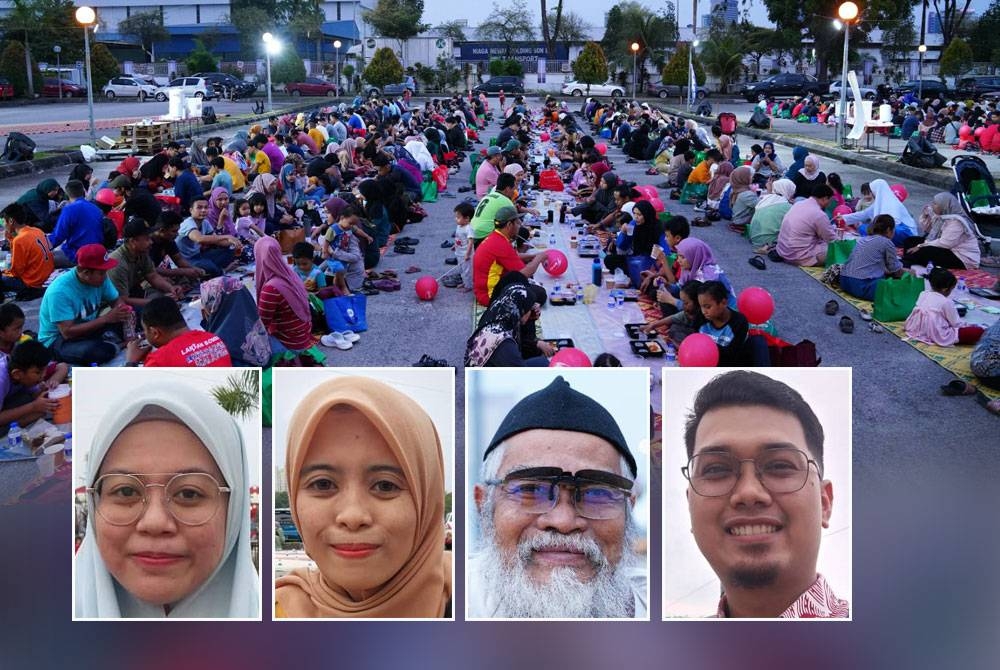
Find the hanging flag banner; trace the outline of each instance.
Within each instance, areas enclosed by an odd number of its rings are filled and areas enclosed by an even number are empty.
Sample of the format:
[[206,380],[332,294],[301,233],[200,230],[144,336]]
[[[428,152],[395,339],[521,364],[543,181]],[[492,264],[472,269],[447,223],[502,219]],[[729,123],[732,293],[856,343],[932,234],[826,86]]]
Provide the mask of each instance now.
[[546,83],[546,79],[547,59],[541,57],[537,59],[537,80],[539,84]]

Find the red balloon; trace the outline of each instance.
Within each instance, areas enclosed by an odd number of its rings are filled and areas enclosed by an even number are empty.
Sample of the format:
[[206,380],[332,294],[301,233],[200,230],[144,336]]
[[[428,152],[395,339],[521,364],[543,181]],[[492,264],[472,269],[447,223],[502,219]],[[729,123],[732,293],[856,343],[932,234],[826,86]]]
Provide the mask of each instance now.
[[678,362],[681,367],[716,367],[719,360],[719,353],[717,345],[708,335],[701,333],[694,333],[686,337],[682,342],[678,350]]
[[654,209],[657,213],[661,213],[665,211],[665,205],[659,197],[649,198],[649,201],[652,205]]
[[986,128],[984,127],[979,127],[975,129],[974,134],[975,137],[978,138],[985,132]]
[[889,187],[899,200],[900,202],[904,202],[908,196],[908,192],[905,186],[901,184],[894,184]]
[[598,152],[602,156],[606,155],[607,151],[607,146],[604,142],[595,144],[595,148]]
[[550,249],[546,251],[546,256],[542,264],[542,266],[548,274],[554,277],[562,276],[568,267],[568,261],[566,255],[561,251],[557,249]]
[[774,313],[775,306],[773,298],[767,290],[759,287],[748,287],[739,294],[737,301],[738,310],[744,315],[751,324],[762,324],[768,321]]
[[567,347],[559,350],[550,360],[549,367],[593,367],[588,355],[579,349],[571,347]]
[[643,195],[638,200],[651,200],[658,197],[658,193],[655,186],[647,184],[643,185],[638,185],[634,187],[636,191]]
[[539,137],[542,142],[546,142],[550,140],[550,134],[546,132],[542,132]]
[[421,277],[416,281],[415,288],[416,293],[420,300],[428,301],[433,300],[437,293],[439,288],[439,284],[433,276],[426,275]]
[[960,127],[959,133],[960,137],[971,137],[973,131],[971,127],[967,125],[964,125]]

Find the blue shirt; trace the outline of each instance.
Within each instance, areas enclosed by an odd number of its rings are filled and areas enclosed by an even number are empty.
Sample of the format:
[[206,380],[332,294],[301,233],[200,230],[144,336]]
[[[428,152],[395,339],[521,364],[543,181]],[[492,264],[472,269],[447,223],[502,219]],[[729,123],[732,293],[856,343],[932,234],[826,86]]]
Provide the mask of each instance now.
[[185,259],[192,260],[197,258],[201,252],[201,244],[190,238],[189,234],[193,231],[197,230],[204,235],[209,235],[214,234],[214,230],[207,218],[203,219],[200,226],[193,218],[189,217],[182,222],[175,241],[182,255]]
[[95,204],[81,198],[63,207],[53,231],[48,237],[50,246],[54,249],[61,245],[64,253],[71,263],[75,264],[77,250],[87,244],[103,242],[103,222],[104,214]]
[[203,197],[204,191],[195,175],[189,170],[180,171],[174,181],[174,195],[180,199],[181,208],[183,212],[189,211],[192,203],[197,197]]
[[52,346],[60,332],[57,324],[66,321],[77,323],[85,323],[95,319],[102,305],[113,303],[120,295],[108,277],[101,286],[96,287],[85,284],[78,279],[76,270],[70,270],[57,277],[46,291],[42,299],[39,311],[39,341],[48,346]]
[[314,265],[312,269],[309,273],[303,273],[296,264],[293,268],[295,272],[304,282],[310,279],[314,280],[317,288],[326,288],[326,276],[320,269],[318,266]]

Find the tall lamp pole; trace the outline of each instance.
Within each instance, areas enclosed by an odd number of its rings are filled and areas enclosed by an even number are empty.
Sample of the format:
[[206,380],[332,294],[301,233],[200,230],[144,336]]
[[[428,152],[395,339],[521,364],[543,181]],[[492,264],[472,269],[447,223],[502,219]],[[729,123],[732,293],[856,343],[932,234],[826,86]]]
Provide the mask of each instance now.
[[62,81],[60,56],[61,52],[61,46],[57,45],[52,47],[56,57],[57,62],[58,92],[58,96],[60,100],[62,97],[62,92],[61,81]]
[[342,43],[340,40],[335,40],[333,44],[335,48],[336,78],[336,86],[337,90],[336,92],[339,97],[341,94],[340,83],[339,52],[340,47],[341,49]]
[[[849,27],[851,22],[857,19],[859,12],[859,7],[853,2],[849,1],[841,4],[838,9],[838,16],[843,25],[844,33],[843,61],[840,100],[840,113],[838,117],[838,141],[842,146],[846,138],[847,80],[849,37]],[[855,104],[861,104],[856,99]]]
[[85,39],[85,65],[86,69],[89,125],[90,134],[92,145],[96,147],[96,130],[94,118],[92,74],[90,42],[89,38],[90,28],[96,21],[96,14],[93,8],[86,6],[80,6],[75,13],[75,17],[78,23],[83,27]]
[[699,40],[694,39],[689,48],[688,88],[688,110],[690,111],[694,103],[695,90],[697,85],[696,83],[696,79],[693,75],[693,54],[695,49],[699,44]]
[[640,47],[639,42],[633,42],[631,45],[631,49],[633,53],[633,75],[632,98],[634,99],[636,98],[637,76],[637,54]]
[[271,68],[271,56],[280,53],[281,48],[281,44],[270,32],[266,32],[261,36],[265,46],[266,57],[267,77],[267,89],[268,111],[273,111],[272,87]]
[[919,58],[918,65],[918,105],[922,106],[923,99],[922,94],[923,61],[927,48],[926,44],[921,43],[918,47]]

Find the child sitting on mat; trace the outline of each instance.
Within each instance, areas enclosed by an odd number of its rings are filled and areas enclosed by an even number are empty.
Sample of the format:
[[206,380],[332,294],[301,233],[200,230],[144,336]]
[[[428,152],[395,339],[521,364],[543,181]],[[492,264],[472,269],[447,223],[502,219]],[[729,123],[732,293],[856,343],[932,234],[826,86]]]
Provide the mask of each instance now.
[[954,302],[949,297],[957,283],[956,277],[947,269],[935,267],[928,276],[931,289],[921,293],[913,310],[905,322],[906,335],[915,340],[938,346],[952,346],[956,344],[973,344],[979,341],[984,331],[983,327],[965,324],[960,318]]

